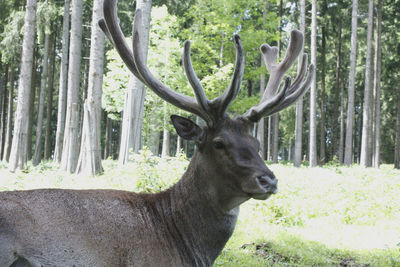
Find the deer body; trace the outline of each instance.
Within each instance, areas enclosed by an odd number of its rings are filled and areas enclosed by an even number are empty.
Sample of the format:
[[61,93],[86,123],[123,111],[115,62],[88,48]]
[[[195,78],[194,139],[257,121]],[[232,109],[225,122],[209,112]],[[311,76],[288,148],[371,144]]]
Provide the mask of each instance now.
[[171,116],[172,122],[178,134],[184,139],[195,142],[196,150],[187,170],[180,181],[168,190],[157,194],[137,194],[123,191],[101,190],[63,190],[49,189],[26,191],[0,192],[0,266],[180,266],[211,266],[232,234],[236,223],[240,204],[251,198],[262,200],[277,192],[277,180],[259,155],[259,142],[250,134],[255,122],[264,117],[275,113],[292,104],[307,91],[313,78],[314,70],[311,64],[306,78],[307,58],[304,54],[300,70],[292,85],[286,77],[284,88],[278,90],[284,74],[296,60],[303,46],[303,34],[292,30],[290,43],[284,59],[280,63],[276,62],[278,49],[262,44],[261,49],[270,77],[264,93],[259,104],[251,108],[241,116],[231,119],[226,112],[230,104],[238,94],[244,70],[244,52],[239,35],[234,36],[236,51],[235,67],[230,85],[222,95],[212,100],[207,99],[201,84],[194,71],[190,57],[190,42],[185,42],[182,62],[189,82],[194,90],[195,98],[178,93],[163,84],[152,75],[143,60],[139,30],[142,24],[140,10],[136,12],[133,39],[133,52],[128,46],[119,25],[115,0],[104,0],[104,19],[98,23],[133,74],[160,97],[178,107],[202,118],[207,124],[202,128],[190,120],[179,116]]
[[19,258],[23,258],[34,266],[211,266],[233,232],[238,214],[238,207],[225,211],[212,196],[203,182],[209,180],[198,176],[198,170],[191,164],[181,180],[169,190],[156,194],[138,194],[124,191],[102,190],[63,190],[51,189],[9,192],[0,192],[0,266],[9,266]]

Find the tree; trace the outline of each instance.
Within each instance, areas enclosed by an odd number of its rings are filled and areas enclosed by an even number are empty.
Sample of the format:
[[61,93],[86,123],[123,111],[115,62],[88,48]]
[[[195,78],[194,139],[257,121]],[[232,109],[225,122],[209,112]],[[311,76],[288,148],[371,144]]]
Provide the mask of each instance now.
[[68,77],[66,122],[61,163],[61,168],[69,173],[75,172],[78,158],[79,148],[78,140],[79,142],[79,110],[78,97],[80,86],[80,75],[81,55],[82,33],[82,0],[72,0],[71,31],[71,36],[69,60]]
[[21,68],[18,91],[18,100],[14,128],[14,132],[9,163],[9,171],[14,172],[18,168],[24,170],[27,162],[27,128],[28,124],[27,121],[29,114],[29,104],[31,85],[33,56],[34,48],[35,23],[36,17],[36,7],[37,5],[36,0],[27,0],[26,11],[24,25],[24,33],[22,51]]
[[[130,149],[137,153],[140,148],[144,109],[145,92],[145,87],[136,77],[132,76],[129,83],[129,88],[127,93],[122,123],[121,143],[118,162],[120,164],[124,164],[128,162]],[[139,27],[141,31],[140,35],[143,42],[142,47],[143,47],[144,61],[147,62],[147,56],[149,37],[151,14],[152,0],[138,0],[136,3],[136,9],[142,9],[142,15],[143,27]]]
[[347,111],[346,130],[345,147],[345,151],[344,164],[348,166],[352,164],[353,158],[353,139],[354,117],[354,98],[355,76],[356,67],[357,49],[357,22],[358,0],[353,0],[352,5],[352,16],[351,39],[350,67],[349,79],[348,94]]
[[363,167],[370,167],[372,164],[371,151],[372,147],[370,142],[372,131],[372,118],[371,118],[373,107],[371,100],[372,87],[371,84],[371,61],[372,43],[373,21],[373,0],[369,0],[368,11],[367,43],[366,57],[365,74],[365,88],[364,92],[363,113],[362,136],[361,144],[361,148],[360,165]]
[[104,34],[98,25],[98,21],[103,18],[103,0],[95,0],[93,4],[93,10],[91,31],[90,61],[89,70],[88,91],[88,95],[84,105],[84,110],[83,129],[80,154],[77,169],[77,173],[81,173],[81,172],[92,175],[96,175],[102,172],[100,138],[101,106],[104,60]]
[[[295,133],[295,137],[294,160],[294,165],[295,167],[299,167],[301,163],[302,159],[302,136],[303,114],[303,100],[301,97],[296,103],[296,110]],[[300,30],[305,36],[305,0],[300,0]],[[300,71],[300,67],[302,64],[302,57],[299,57],[298,62],[298,72]]]
[[5,141],[4,148],[3,161],[4,161],[8,162],[9,160],[11,150],[12,132],[12,124],[13,116],[12,118],[13,111],[14,95],[15,73],[15,69],[12,65],[9,72],[9,80],[10,84],[9,88],[7,111],[7,121],[5,135]]
[[66,0],[64,2],[64,8],[62,32],[62,51],[60,69],[59,90],[58,101],[57,124],[56,137],[54,153],[54,162],[60,162],[61,160],[63,143],[65,127],[66,107],[68,71],[68,63],[69,41],[69,13],[70,1]]
[[43,123],[44,101],[45,91],[47,86],[48,66],[48,58],[50,46],[50,33],[45,33],[44,54],[42,64],[43,68],[41,76],[41,80],[40,87],[38,105],[38,111],[36,127],[36,140],[34,157],[32,162],[34,166],[38,165],[42,158],[42,127]]
[[382,10],[381,12],[382,5],[382,1],[378,0],[377,9],[376,31],[375,50],[375,64],[374,81],[375,103],[375,112],[374,116],[375,128],[375,145],[374,164],[373,162],[374,167],[379,168],[380,164],[380,138],[381,140],[380,132],[381,118],[380,114],[381,106],[380,102],[381,92],[380,94],[381,86],[381,42],[382,20]]
[[[310,103],[310,134],[309,139],[310,152],[309,159],[310,163],[309,164],[311,168],[317,165],[317,156],[316,133],[316,98],[317,82],[317,78],[315,77],[312,82],[311,88]],[[311,37],[311,65],[312,63],[317,70],[316,54],[317,36],[317,0],[312,0],[312,14]]]
[[399,84],[397,91],[397,111],[396,126],[395,145],[394,166],[396,169],[400,169],[400,86]]

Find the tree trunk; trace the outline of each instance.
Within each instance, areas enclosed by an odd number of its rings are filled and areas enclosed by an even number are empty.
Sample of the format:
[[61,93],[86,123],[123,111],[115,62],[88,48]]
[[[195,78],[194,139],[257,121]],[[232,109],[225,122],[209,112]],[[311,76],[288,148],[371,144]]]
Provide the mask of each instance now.
[[5,141],[4,149],[3,160],[8,162],[9,160],[11,149],[12,133],[13,105],[15,77],[15,68],[11,66],[9,73],[9,80],[10,84],[9,89],[7,111],[7,119]]
[[181,137],[178,135],[177,134],[177,139],[176,152],[176,156],[179,156],[181,154],[182,150],[182,141],[183,141]]
[[38,63],[37,60],[37,50],[34,54],[32,69],[31,92],[30,90],[31,94],[29,101],[29,115],[28,119],[29,119],[28,123],[27,140],[27,156],[28,160],[31,160],[33,155],[32,154],[33,131],[34,113],[35,108],[34,108],[36,93],[36,87],[37,73],[36,68]]
[[36,7],[37,5],[36,0],[27,0],[26,11],[24,25],[24,33],[22,51],[21,68],[18,91],[18,100],[14,126],[14,133],[10,155],[9,170],[13,173],[17,168],[21,169],[25,169],[27,161],[27,135],[30,91],[31,87],[31,79],[34,48],[35,23],[36,17]]
[[344,160],[344,137],[345,131],[344,126],[345,128],[344,109],[345,102],[344,91],[344,86],[343,81],[340,86],[341,90],[341,94],[340,96],[341,100],[340,109],[340,136],[339,140],[338,157],[340,163],[343,164]]
[[42,64],[43,68],[41,76],[41,81],[39,94],[38,105],[38,111],[36,127],[36,140],[34,156],[32,163],[35,166],[39,164],[42,158],[42,132],[43,120],[45,89],[46,91],[48,72],[48,58],[50,45],[49,38],[50,40],[50,35],[46,33],[45,36],[44,50],[44,54]]
[[[264,122],[266,121],[262,117],[258,123],[257,130],[257,138],[260,144],[260,149],[259,153],[262,159],[265,160],[265,133],[264,129],[265,127]],[[262,96],[264,92],[265,88],[265,74],[261,74],[260,77],[260,96]],[[263,65],[263,60],[261,57],[261,65]]]
[[[302,135],[303,113],[303,98],[300,98],[296,103],[296,110],[295,133],[294,156],[294,166],[298,168],[301,164],[302,158]],[[300,30],[305,36],[305,0],[300,0]],[[300,56],[298,60],[298,73],[300,70],[300,68],[302,64],[302,57]]]
[[272,139],[271,141],[272,135],[272,118],[270,115],[268,118],[267,141],[267,160],[269,161],[271,160],[272,150]]
[[351,165],[353,157],[353,139],[354,117],[354,97],[355,75],[356,68],[357,50],[357,22],[358,4],[358,0],[353,0],[352,7],[352,23],[351,42],[350,65],[349,82],[348,91],[347,114],[346,126],[346,130],[345,151],[344,164],[348,166]]
[[326,30],[324,25],[321,29],[322,31],[322,38],[321,51],[322,49],[321,62],[321,102],[320,106],[321,110],[320,127],[320,165],[324,165],[326,161],[325,149],[326,151],[326,137],[325,116],[325,79],[326,73],[325,75],[326,69]]
[[381,79],[381,41],[382,19],[382,14],[381,9],[382,5],[381,0],[378,0],[377,11],[376,31],[375,62],[374,88],[375,94],[375,112],[374,116],[375,126],[375,148],[374,163],[374,167],[379,168],[380,166],[380,123],[381,118],[380,113],[380,95],[381,85],[380,87]]
[[54,32],[51,38],[51,47],[52,47],[50,56],[49,67],[49,73],[47,93],[47,98],[46,121],[46,125],[44,153],[44,158],[45,160],[49,160],[51,156],[51,135],[52,129],[51,125],[52,117],[53,103],[54,81],[55,65],[56,35]]
[[277,114],[272,115],[273,129],[273,136],[272,155],[272,160],[274,163],[278,163],[278,159],[279,141],[279,113],[275,113]]
[[2,92],[2,96],[0,100],[1,102],[1,106],[0,113],[1,111],[0,122],[0,159],[2,159],[3,158],[5,142],[6,130],[6,117],[7,111],[6,113],[7,95],[8,76],[9,70],[8,72],[9,67],[8,63],[5,68],[3,87]]
[[61,160],[63,144],[64,134],[65,128],[66,106],[67,91],[68,69],[69,38],[69,14],[70,0],[65,0],[64,3],[63,28],[62,33],[62,52],[60,68],[59,89],[58,101],[57,122],[56,139],[55,143],[54,156],[54,161],[59,163]]
[[101,115],[101,105],[102,87],[104,63],[104,34],[98,25],[98,21],[103,17],[103,0],[95,0],[93,4],[92,26],[90,56],[89,76],[88,85],[88,97],[85,104],[87,111],[83,114],[90,117],[84,118],[84,122],[86,121],[88,127],[83,126],[83,131],[81,148],[81,152],[79,164],[81,168],[78,169],[78,173],[83,172],[89,175],[95,175],[102,173],[103,169],[101,163],[100,129]]
[[396,128],[395,147],[394,163],[394,167],[397,169],[400,169],[400,83],[399,85],[397,95],[397,109]]
[[162,150],[161,157],[164,158],[168,156],[169,156],[170,137],[170,134],[167,128],[167,108],[167,104],[164,100],[164,111],[163,130],[163,137]]
[[[337,52],[336,55],[336,61],[335,84],[335,91],[334,95],[335,95],[334,101],[336,107],[339,105],[339,95],[341,88],[341,83],[340,79],[341,71],[340,73],[341,63],[341,58],[342,36],[342,21],[343,20],[339,19],[338,26],[338,37],[336,47]],[[332,157],[336,155],[339,151],[340,149],[344,150],[339,145],[339,149],[337,146],[338,126],[337,128],[338,123],[337,122],[338,114],[338,110],[339,109],[335,108],[333,109],[332,130],[332,150],[331,148]],[[342,114],[340,118],[341,120],[342,118]],[[342,110],[343,106],[341,106]],[[340,159],[340,154],[339,157]]]
[[83,5],[82,0],[72,0],[71,31],[71,36],[69,60],[68,79],[66,121],[62,154],[61,163],[61,168],[70,173],[74,172],[76,168],[79,151],[79,146],[78,142],[79,138],[79,101],[78,97],[80,86],[81,47],[82,39],[82,17]]
[[[317,164],[317,156],[316,133],[316,97],[317,83],[317,79],[316,75],[315,75],[311,85],[310,104],[310,131],[309,142],[310,142],[309,146],[310,150],[309,163],[310,167],[315,167]],[[317,70],[317,65],[316,56],[317,50],[316,46],[317,32],[317,2],[316,0],[312,0],[312,14],[311,37],[311,62]]]
[[363,120],[362,133],[361,148],[360,165],[363,167],[370,167],[372,164],[372,160],[370,157],[370,151],[372,148],[370,141],[371,135],[371,114],[370,110],[372,106],[371,103],[371,54],[373,23],[373,0],[369,0],[368,17],[367,40],[366,60],[365,83],[364,97],[363,112]]
[[112,120],[108,117],[106,112],[104,112],[105,116],[106,123],[104,124],[106,125],[105,136],[104,155],[104,159],[108,159],[111,155],[112,157]]
[[[118,161],[120,165],[127,163],[129,159],[129,151],[132,150],[136,153],[140,150],[141,144],[141,133],[143,121],[145,92],[145,86],[131,74],[128,90],[123,117],[119,157]],[[142,18],[143,26],[139,29],[143,31],[139,34],[143,42],[142,47],[144,56],[143,58],[146,63],[147,59],[147,55],[149,39],[152,0],[138,0],[136,3],[136,8],[142,10]]]

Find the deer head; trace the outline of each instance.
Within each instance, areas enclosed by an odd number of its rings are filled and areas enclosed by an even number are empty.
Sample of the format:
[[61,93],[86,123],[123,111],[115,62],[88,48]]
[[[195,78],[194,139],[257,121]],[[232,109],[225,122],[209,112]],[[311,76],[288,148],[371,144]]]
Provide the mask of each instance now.
[[129,47],[119,26],[116,10],[116,1],[106,0],[104,4],[104,20],[99,21],[100,26],[113,44],[124,61],[133,74],[160,97],[179,108],[192,113],[200,117],[206,122],[206,126],[202,128],[189,119],[174,115],[170,117],[177,132],[183,139],[194,141],[197,147],[192,163],[208,177],[207,184],[212,184],[212,190],[218,191],[221,207],[225,209],[233,208],[249,198],[265,199],[272,194],[277,192],[277,179],[258,154],[259,143],[250,133],[252,126],[262,118],[276,113],[292,104],[306,92],[313,78],[314,68],[310,65],[306,76],[307,57],[304,53],[300,71],[292,84],[290,77],[285,78],[284,86],[279,90],[280,85],[284,75],[293,64],[302,50],[303,44],[303,34],[296,30],[291,32],[290,43],[285,56],[281,62],[277,63],[278,48],[263,44],[260,48],[270,75],[265,91],[258,105],[252,107],[242,115],[232,119],[228,115],[227,110],[230,104],[238,94],[244,70],[244,52],[239,35],[233,36],[236,48],[236,60],[233,75],[229,86],[222,95],[212,100],[207,99],[202,86],[193,68],[190,55],[190,41],[184,42],[183,65],[188,80],[194,91],[195,98],[184,95],[174,91],[154,77],[143,60],[140,31],[142,20],[141,11],[137,9],[134,22],[133,43],[133,52]]

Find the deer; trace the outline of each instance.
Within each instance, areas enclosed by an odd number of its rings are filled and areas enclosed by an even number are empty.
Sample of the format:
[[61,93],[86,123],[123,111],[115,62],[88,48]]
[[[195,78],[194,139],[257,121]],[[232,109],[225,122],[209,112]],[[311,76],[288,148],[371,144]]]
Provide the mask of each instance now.
[[211,266],[221,252],[234,231],[241,204],[250,199],[265,200],[277,192],[277,179],[259,155],[259,143],[251,133],[253,126],[262,118],[273,114],[293,104],[307,91],[314,76],[314,67],[311,63],[307,69],[307,54],[303,53],[300,70],[292,84],[290,76],[281,84],[285,74],[302,52],[303,34],[293,29],[285,57],[281,62],[277,62],[278,48],[263,44],[260,49],[270,76],[260,102],[241,115],[231,118],[226,110],[238,94],[244,70],[244,51],[239,35],[233,36],[236,52],[235,66],[230,84],[223,94],[212,100],[207,98],[191,63],[190,42],[185,41],[182,64],[188,80],[194,91],[194,98],[174,91],[154,77],[143,60],[140,31],[142,17],[140,9],[136,11],[134,20],[133,49],[129,48],[118,22],[116,0],[104,0],[104,18],[98,23],[132,73],[149,88],[164,100],[203,119],[206,124],[201,127],[188,118],[172,115],[171,120],[179,136],[195,143],[196,148],[186,171],[178,182],[167,190],[152,194],[113,190],[88,190],[42,189],[0,192],[0,266]]

